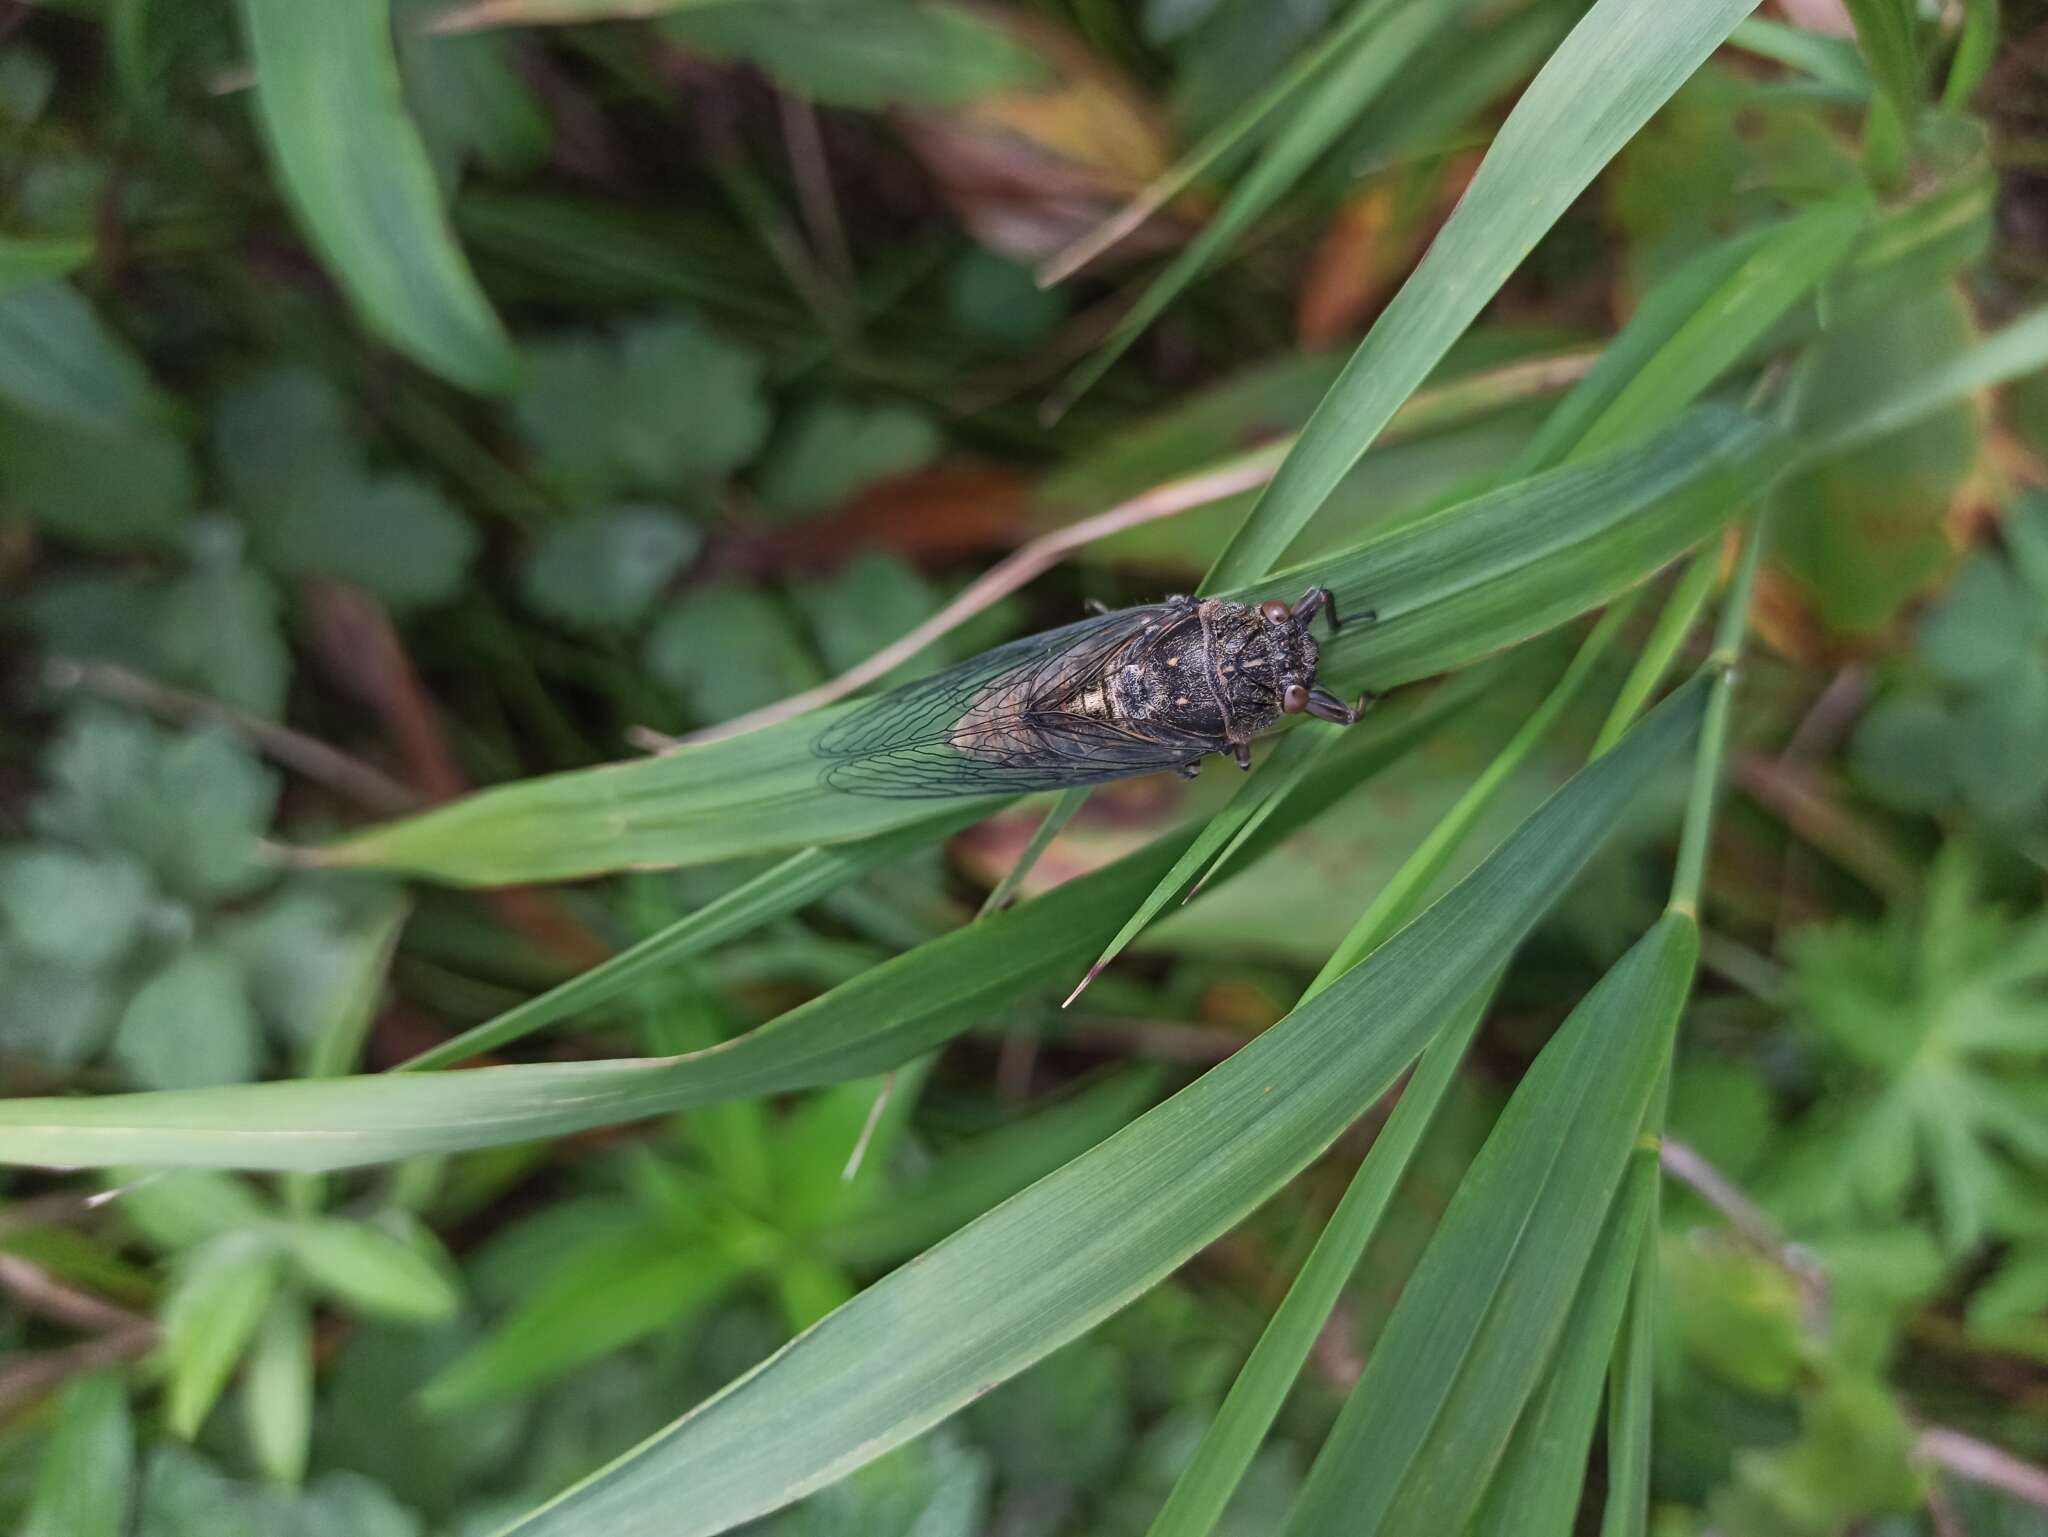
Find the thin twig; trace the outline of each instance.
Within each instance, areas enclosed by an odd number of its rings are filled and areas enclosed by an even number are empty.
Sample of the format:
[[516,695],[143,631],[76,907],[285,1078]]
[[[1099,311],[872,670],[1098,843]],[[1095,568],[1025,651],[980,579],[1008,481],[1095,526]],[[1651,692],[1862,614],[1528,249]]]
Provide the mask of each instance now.
[[74,1377],[109,1366],[139,1359],[155,1348],[158,1336],[155,1326],[147,1323],[111,1331],[66,1348],[17,1358],[0,1369],[0,1424],[4,1424],[25,1408]]
[[846,1163],[842,1170],[841,1178],[843,1182],[850,1182],[857,1176],[882,1115],[894,1089],[896,1073],[893,1069],[885,1075]]
[[67,1285],[33,1262],[16,1254],[0,1253],[0,1286],[26,1310],[83,1331],[99,1332],[148,1324],[149,1319]]
[[[713,727],[674,737],[636,725],[625,734],[644,751],[665,752],[744,734],[840,700],[915,657],[924,648],[997,601],[1029,583],[1070,552],[1097,540],[1266,485],[1297,441],[1291,434],[1199,473],[1162,483],[1106,511],[1029,541],[984,573],[932,618],[844,674],[820,686]],[[1418,393],[1403,405],[1379,441],[1428,432],[1492,407],[1566,388],[1588,373],[1600,354],[1584,349],[1519,361]]]
[[394,815],[417,809],[424,803],[412,790],[374,767],[316,739],[205,696],[169,687],[112,663],[53,657],[47,662],[44,675],[47,686],[61,692],[79,690],[126,704],[155,716],[180,723],[216,722],[227,726],[266,756],[379,814]]
[[814,108],[809,102],[787,91],[777,94],[782,131],[802,218],[820,257],[844,291],[853,288],[855,271],[847,238],[832,185],[830,168]]
[[1730,1180],[1686,1142],[1666,1134],[1660,1145],[1660,1163],[1665,1174],[1691,1189],[1719,1212],[1751,1247],[1789,1273],[1799,1287],[1805,1324],[1814,1333],[1825,1332],[1828,1322],[1828,1277],[1807,1249],[1785,1239],[1769,1216]]
[[938,612],[904,636],[827,683],[710,728],[678,737],[665,737],[643,730],[635,733],[637,742],[667,751],[744,734],[840,700],[895,669],[966,620],[1036,579],[1071,551],[1099,539],[1266,484],[1292,440],[1270,445],[1216,469],[1160,485],[1107,511],[1030,541],[990,568]]
[[1926,1426],[1918,1432],[1914,1448],[1915,1459],[1935,1464],[1962,1479],[1999,1490],[2038,1507],[2048,1508],[2048,1470],[2023,1460],[1991,1444],[1946,1426]]

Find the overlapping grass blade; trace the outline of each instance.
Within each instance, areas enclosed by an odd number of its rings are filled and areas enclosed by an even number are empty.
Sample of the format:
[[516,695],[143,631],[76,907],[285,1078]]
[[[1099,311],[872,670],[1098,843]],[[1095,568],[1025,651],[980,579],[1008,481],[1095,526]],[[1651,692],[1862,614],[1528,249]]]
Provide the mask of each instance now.
[[1854,197],[1827,204],[1781,222],[1751,231],[1703,251],[1650,293],[1592,370],[1553,411],[1516,463],[1522,476],[1599,451],[1667,423],[1748,353],[1792,307],[1843,261],[1870,218],[1868,197]]
[[[1556,1348],[1655,1090],[1693,974],[1698,931],[1686,917],[1668,913],[1583,1000],[1525,1077],[1454,1198],[1313,1468],[1286,1529],[1290,1537],[1341,1531],[1366,1536],[1464,1530]],[[1630,749],[1634,732],[1586,774]],[[1698,699],[1699,680],[1679,697]]]
[[[1188,834],[1177,834],[1020,907],[995,914],[892,959],[740,1038],[680,1056],[275,1083],[86,1098],[0,1100],[0,1162],[323,1170],[553,1136],[725,1100],[814,1087],[875,1074],[909,1060],[1035,992],[1071,980],[1185,847]],[[1272,847],[1371,772],[1409,749],[1491,683],[1484,667],[1385,708],[1343,736],[1331,759],[1261,830],[1255,851]]]
[[417,1070],[441,1067],[492,1050],[624,994],[663,969],[796,910],[864,874],[905,857],[932,840],[948,837],[980,813],[955,811],[904,830],[846,844],[805,849],[599,965],[407,1061],[403,1068]]
[[1321,504],[1536,243],[1614,154],[1753,8],[1756,0],[1700,0],[1677,7],[1664,0],[1599,0],[1542,69],[1504,125],[1459,205],[1415,272],[1383,313],[1313,417],[1288,460],[1209,573],[1205,591],[1239,586],[1268,572]]
[[1094,355],[1077,368],[1062,387],[1061,399],[1068,403],[1094,384],[1192,281],[1211,265],[1293,186],[1383,92],[1436,33],[1452,22],[1471,0],[1437,0],[1433,4],[1390,7],[1386,0],[1364,0],[1335,57],[1303,83],[1304,99],[1271,137],[1251,169],[1237,182],[1217,213],[1147,288]]
[[1614,1360],[1609,1390],[1607,1452],[1607,1496],[1600,1537],[1643,1537],[1648,1525],[1651,1469],[1652,1400],[1655,1368],[1655,1295],[1657,1287],[1659,1186],[1661,1171],[1654,1148],[1638,1152],[1625,1197],[1647,1209],[1647,1219],[1632,1248],[1621,1248],[1621,1235],[1612,1235],[1616,1252],[1598,1257],[1607,1270],[1621,1270],[1628,1278],[1624,1328],[1617,1344],[1611,1327],[1605,1344],[1585,1341],[1594,1359],[1611,1344]]
[[474,391],[503,391],[515,386],[520,372],[517,353],[456,245],[421,137],[406,113],[391,31],[389,0],[307,5],[298,0],[240,0],[256,78],[257,115],[275,167],[303,231],[372,330],[423,365]]
[[[614,1537],[705,1537],[784,1505],[908,1440],[1121,1307],[1244,1216],[1322,1150],[1450,1022],[1588,860],[1634,792],[1682,754],[1699,724],[1704,692],[1697,684],[1672,695],[1614,750],[1564,786],[1462,882],[1359,966],[1177,1096],[859,1295],[697,1410],[513,1528],[525,1537],[604,1531]],[[1611,1062],[1592,1077],[1619,1083]]]
[[[1350,625],[1324,648],[1325,675],[1334,687],[1384,690],[1469,663],[1603,604],[1695,545],[1767,483],[1786,447],[1774,429],[1727,409],[1702,409],[1650,442],[1491,493],[1235,592],[1237,596],[1296,595],[1312,584],[1331,587],[1342,611],[1377,610],[1377,622]],[[569,878],[623,868],[685,864],[872,836],[971,806],[847,795],[823,786],[811,744],[819,731],[859,705],[842,705],[743,736],[655,758],[562,774],[487,791],[416,817],[378,827],[307,857],[324,865],[386,868],[451,881],[492,884]]]
[[1552,1359],[1535,1394],[1517,1422],[1500,1465],[1467,1532],[1467,1537],[1569,1537],[1574,1528],[1600,1403],[1607,1356],[1626,1308],[1636,1256],[1651,1224],[1653,1186],[1646,1185],[1632,1168],[1604,1226]]

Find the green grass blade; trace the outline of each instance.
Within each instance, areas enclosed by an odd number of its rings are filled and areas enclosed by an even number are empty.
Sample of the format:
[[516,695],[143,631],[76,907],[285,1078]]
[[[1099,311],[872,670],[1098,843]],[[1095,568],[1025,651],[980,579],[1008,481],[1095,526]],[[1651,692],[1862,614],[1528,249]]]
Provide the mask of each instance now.
[[1304,996],[1313,997],[1381,944],[1412,912],[1421,895],[1436,881],[1464,840],[1576,696],[1628,619],[1634,603],[1626,598],[1607,613],[1579,649],[1560,680],[1485,769],[1382,888],[1325,963]]
[[1588,376],[1556,407],[1517,462],[1517,478],[1590,454],[1670,422],[1758,343],[1782,317],[1844,260],[1869,221],[1869,199],[1860,196],[1835,202],[1711,247],[1697,255],[1651,292]]
[[1191,897],[1209,872],[1220,867],[1243,839],[1253,834],[1337,740],[1333,732],[1310,724],[1286,732],[1227,804],[1206,819],[1180,857],[1139,905],[1068,995],[1062,1007],[1070,1006],[1093,979],[1185,888]]
[[1465,1537],[1571,1537],[1581,1498],[1588,1456],[1601,1401],[1605,1363],[1622,1321],[1635,1260],[1651,1224],[1653,1189],[1645,1186],[1632,1167],[1609,1214],[1554,1355],[1535,1394],[1515,1426],[1505,1456]]
[[17,289],[62,278],[91,259],[95,249],[92,237],[0,236],[0,296]]
[[1183,291],[1288,191],[1399,75],[1436,32],[1451,22],[1471,0],[1443,0],[1397,8],[1381,23],[1389,0],[1365,0],[1357,18],[1381,24],[1358,30],[1339,55],[1305,85],[1306,98],[1266,144],[1256,163],[1234,186],[1218,212],[1168,264],[1094,354],[1068,377],[1059,394],[1061,405],[1067,405],[1097,382]]
[[1976,346],[1945,360],[1937,367],[1904,380],[1886,394],[1860,407],[1858,414],[1803,437],[1796,468],[1804,467],[1896,432],[1981,391],[2048,368],[2048,305],[2026,312]]
[[[1335,688],[1382,690],[1464,666],[1605,603],[1699,543],[1766,484],[1786,449],[1775,429],[1723,407],[1699,408],[1653,440],[1490,493],[1243,589],[1239,596],[1296,595],[1311,584],[1331,587],[1343,613],[1376,609],[1378,621],[1348,626],[1323,648],[1325,676]],[[838,843],[1001,803],[897,800],[841,794],[821,784],[814,735],[858,705],[843,705],[740,737],[653,758],[557,775],[487,791],[424,814],[375,828],[305,858],[322,865],[384,868],[456,882],[494,884],[573,878],[623,868],[698,863],[816,843]]]
[[1719,577],[1718,549],[1710,546],[1694,557],[1674,587],[1649,636],[1645,639],[1590,752],[1595,757],[1611,748],[1634,721],[1669,670],[1681,646],[1694,627]]
[[1207,1537],[1222,1516],[1295,1383],[1432,1121],[1487,1011],[1494,989],[1488,986],[1425,1051],[1393,1111],[1224,1400],[1195,1453],[1148,1532],[1148,1537]]
[[1413,275],[1384,311],[1312,418],[1293,452],[1208,575],[1205,591],[1252,582],[1273,567],[1302,528],[1471,321],[1603,166],[1755,6],[1755,0],[1699,0],[1675,7],[1666,0],[1600,0],[1553,55],[1508,118],[1456,210]]
[[[1458,1532],[1470,1520],[1561,1335],[1656,1087],[1693,974],[1698,930],[1681,915],[1666,914],[1582,1001],[1525,1077],[1454,1198],[1305,1484],[1287,1528],[1288,1537]],[[1630,749],[1636,733],[1580,777]],[[1677,698],[1697,700],[1698,680]],[[1668,703],[1645,720],[1645,730],[1670,708]]]
[[[1033,901],[957,930],[856,977],[742,1037],[680,1056],[287,1082],[84,1098],[0,1100],[0,1162],[321,1170],[525,1141],[736,1099],[842,1082],[897,1067],[1037,990],[1070,980],[1171,864],[1186,842],[1178,834]],[[1329,763],[1280,809],[1260,833],[1259,848],[1271,848],[1371,772],[1411,748],[1489,684],[1489,669],[1479,669],[1413,699],[1392,702],[1343,736]]]
[[1850,102],[1866,102],[1874,86],[1867,65],[1851,40],[1833,37],[1781,22],[1751,17],[1736,27],[1729,40],[1731,45],[1753,55],[1795,69],[1841,93]]
[[[1322,1150],[1437,1034],[1535,924],[1642,785],[1677,759],[1696,733],[1703,691],[1695,685],[1671,697],[1614,751],[1576,776],[1446,896],[1353,971],[1162,1106],[853,1299],[697,1410],[515,1527],[525,1537],[604,1531],[612,1537],[704,1537],[776,1509],[900,1445],[1114,1312],[1243,1217]],[[1615,1083],[1619,1065],[1609,1061],[1592,1078]]]
[[240,0],[246,35],[254,59],[257,116],[280,180],[305,234],[372,330],[393,346],[449,380],[477,391],[503,392],[517,385],[519,357],[454,240],[421,137],[405,112],[387,0],[307,5],[298,0]]
[[1602,1537],[1644,1537],[1649,1519],[1652,1393],[1655,1363],[1655,1294],[1657,1287],[1657,1195],[1661,1175],[1654,1150],[1639,1153],[1629,1176],[1629,1192],[1649,1214],[1632,1252],[1618,1251],[1610,1261],[1629,1276],[1626,1303],[1626,1326],[1616,1347],[1612,1330],[1598,1347],[1588,1342],[1589,1350],[1613,1350],[1615,1362],[1609,1394],[1607,1453],[1607,1498],[1600,1530]]
[[979,813],[968,812],[872,839],[804,850],[599,965],[406,1061],[401,1070],[436,1069],[495,1049],[627,993],[676,963],[789,914],[870,871],[903,858],[932,840],[949,836]]
[[988,895],[979,911],[983,914],[1000,910],[1009,904],[1047,849],[1090,796],[1093,787],[1082,787],[1061,792],[1049,806],[1026,846]]

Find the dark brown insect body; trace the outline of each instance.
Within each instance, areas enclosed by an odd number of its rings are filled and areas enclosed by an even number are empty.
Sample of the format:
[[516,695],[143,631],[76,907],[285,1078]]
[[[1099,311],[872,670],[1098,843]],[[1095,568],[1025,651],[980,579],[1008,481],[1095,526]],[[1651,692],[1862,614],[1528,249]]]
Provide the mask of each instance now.
[[1328,590],[1316,588],[1291,606],[1276,599],[1256,604],[1176,596],[1161,604],[1111,612],[1006,647],[877,699],[821,734],[826,783],[858,794],[932,796],[1060,788],[1174,767],[1191,776],[1201,756],[1229,750],[1248,769],[1250,740],[1293,712],[1350,725],[1358,712],[1315,682],[1320,651],[1309,627],[1318,612],[1327,612],[1333,631],[1339,623]]

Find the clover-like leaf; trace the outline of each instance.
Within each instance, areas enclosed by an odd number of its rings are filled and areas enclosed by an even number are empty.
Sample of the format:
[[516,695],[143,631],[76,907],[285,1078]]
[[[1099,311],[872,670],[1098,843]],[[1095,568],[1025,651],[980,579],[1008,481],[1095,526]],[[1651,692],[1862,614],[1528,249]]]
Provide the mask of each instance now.
[[521,571],[521,591],[535,610],[570,625],[593,628],[624,628],[638,621],[685,562],[693,555],[701,542],[695,528],[678,514],[658,506],[623,504],[551,526],[526,559]]

